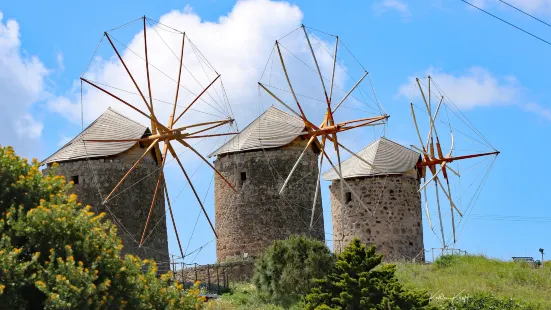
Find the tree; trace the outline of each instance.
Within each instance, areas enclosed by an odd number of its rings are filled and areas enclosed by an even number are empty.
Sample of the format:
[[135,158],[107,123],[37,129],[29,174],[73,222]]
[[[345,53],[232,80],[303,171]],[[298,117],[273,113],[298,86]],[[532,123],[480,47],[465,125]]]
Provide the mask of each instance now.
[[274,241],[257,261],[253,279],[254,283],[265,298],[271,302],[288,307],[299,300],[309,292],[312,286],[312,279],[322,276],[331,270],[334,260],[334,258],[329,249],[322,242],[302,236],[290,236],[289,239]]
[[394,309],[430,309],[429,300],[428,293],[405,290],[395,277],[396,266],[389,264],[380,266],[383,256],[376,254],[374,246],[368,248],[356,238],[338,255],[334,270],[322,278],[314,281],[315,285],[306,298],[308,309]]
[[116,227],[109,221],[103,220],[104,214],[90,213],[90,206],[82,207],[75,195],[68,195],[67,191],[71,185],[66,183],[63,177],[54,176],[53,172],[46,176],[41,174],[37,160],[29,162],[15,155],[11,147],[0,148],[0,304],[2,308],[17,309],[53,308],[58,309],[123,309],[194,309],[202,303],[196,288],[185,292],[179,283],[170,284],[171,275],[167,274],[157,277],[157,268],[154,262],[127,255],[121,259],[122,242],[116,235]]

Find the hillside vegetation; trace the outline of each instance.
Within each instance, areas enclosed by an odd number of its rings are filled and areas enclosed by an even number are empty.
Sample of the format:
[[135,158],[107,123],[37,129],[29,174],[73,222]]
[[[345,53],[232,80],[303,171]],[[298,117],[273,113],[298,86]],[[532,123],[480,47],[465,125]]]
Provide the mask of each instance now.
[[[546,264],[544,271],[534,268],[530,265],[489,259],[483,256],[445,256],[433,264],[396,263],[397,267],[396,276],[405,287],[424,290],[428,291],[431,297],[431,304],[440,309],[454,309],[448,306],[453,297],[458,301],[467,297],[482,294],[490,295],[502,301],[506,301],[512,298],[516,301],[530,303],[538,309],[551,309],[551,264]],[[248,283],[235,283],[233,287],[233,293],[222,296],[215,304],[222,309],[285,309],[272,304],[264,303],[260,297],[255,286]],[[298,303],[290,309],[304,309],[304,304]],[[508,309],[526,309],[513,307]]]
[[397,277],[407,286],[427,290],[431,295],[434,304],[440,304],[447,298],[466,296],[481,292],[488,293],[496,297],[504,299],[512,298],[533,303],[540,306],[544,309],[551,309],[551,265],[547,263],[543,272],[541,268],[536,269],[526,263],[505,262],[487,258],[483,256],[446,256],[429,265],[397,263]]

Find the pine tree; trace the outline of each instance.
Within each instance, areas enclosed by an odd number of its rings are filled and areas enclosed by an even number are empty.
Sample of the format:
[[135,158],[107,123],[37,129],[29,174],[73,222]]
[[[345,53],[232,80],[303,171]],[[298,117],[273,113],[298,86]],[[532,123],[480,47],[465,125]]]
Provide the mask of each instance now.
[[405,290],[395,276],[396,266],[391,264],[380,265],[384,256],[376,253],[374,246],[368,248],[356,238],[337,257],[337,261],[333,272],[320,279],[314,280],[315,286],[307,297],[307,309],[391,309],[395,310],[402,309],[431,309],[429,305],[429,298],[428,293]]

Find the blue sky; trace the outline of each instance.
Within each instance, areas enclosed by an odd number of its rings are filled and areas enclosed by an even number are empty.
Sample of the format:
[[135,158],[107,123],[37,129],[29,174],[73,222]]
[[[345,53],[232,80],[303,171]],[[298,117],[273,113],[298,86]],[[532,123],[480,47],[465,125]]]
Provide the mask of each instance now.
[[[30,11],[28,5],[15,1],[0,3],[0,108],[0,128],[4,131],[0,143],[14,145],[21,154],[42,159],[56,150],[62,142],[80,132],[80,115],[75,113],[78,78],[86,66],[103,32],[143,15],[158,20],[169,15],[174,20],[195,18],[192,35],[198,46],[215,63],[221,63],[224,82],[229,81],[228,96],[232,104],[242,109],[258,109],[256,85],[274,40],[303,23],[311,27],[338,34],[371,75],[379,99],[391,117],[386,136],[406,145],[416,143],[409,110],[409,100],[422,104],[411,92],[411,78],[432,75],[446,93],[494,146],[501,151],[482,193],[460,237],[457,247],[467,251],[505,259],[515,256],[538,256],[538,248],[551,248],[547,234],[551,212],[547,206],[549,165],[546,160],[551,148],[547,142],[551,127],[551,111],[548,73],[551,68],[551,47],[460,2],[435,0],[416,2],[382,0],[378,1],[349,1],[338,3],[331,1],[300,1],[274,4],[267,1],[243,2],[237,15],[235,1],[164,1],[156,3],[149,1],[100,1],[81,3],[60,0],[55,6],[37,1]],[[551,40],[551,30],[495,1],[477,0],[478,5],[544,38]],[[177,205],[176,217],[186,244],[199,210],[190,192],[184,191]],[[551,1],[510,1],[545,20],[551,20]],[[200,217],[197,229],[190,243],[190,251],[214,238],[204,218]],[[213,215],[212,192],[206,192],[213,173],[201,168],[196,178],[200,192],[209,196],[204,203]],[[232,36],[226,45],[218,48],[201,31],[208,33],[227,30]],[[194,261],[204,263],[215,261],[215,248],[212,242],[202,250]],[[245,17],[252,24],[228,29],[221,16]],[[324,183],[323,199],[326,233],[331,233],[329,197]],[[425,222],[425,249],[440,246]],[[169,177],[176,193],[183,184],[182,176],[175,173]],[[242,113],[237,120],[241,128],[257,115]],[[99,110],[87,109],[85,123],[96,117]],[[170,252],[177,254],[177,248],[170,230]],[[367,138],[353,147],[357,151],[371,141]],[[264,8],[273,6],[282,10],[274,13]],[[130,29],[127,35],[130,41],[134,33]],[[229,53],[245,55],[227,58]]]

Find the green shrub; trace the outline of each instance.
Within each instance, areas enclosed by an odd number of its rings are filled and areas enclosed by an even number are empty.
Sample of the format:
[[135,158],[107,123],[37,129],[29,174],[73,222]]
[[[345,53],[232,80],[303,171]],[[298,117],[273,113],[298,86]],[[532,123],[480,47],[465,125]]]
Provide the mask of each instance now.
[[459,256],[455,255],[442,255],[435,260],[434,264],[436,268],[444,268],[449,267],[458,262],[459,258]]
[[500,310],[535,310],[540,308],[534,305],[509,298],[510,299],[499,299],[487,293],[478,293],[471,296],[466,296],[447,300],[441,309],[450,310],[473,310],[486,309],[493,310],[491,309]]
[[391,309],[395,310],[402,309],[432,309],[429,305],[429,295],[425,292],[409,291],[404,289],[395,276],[396,265],[387,264],[377,268],[381,263],[383,256],[375,253],[375,247],[371,246],[369,249],[356,238],[337,257],[337,261],[333,272],[315,281],[315,286],[306,298],[308,309]]
[[66,194],[70,186],[62,177],[54,176],[52,171],[48,176],[43,176],[35,159],[31,164],[17,156],[10,147],[0,149],[0,309],[86,309],[90,308],[99,309],[194,309],[202,303],[197,287],[184,292],[180,283],[170,284],[171,274],[166,274],[158,278],[155,262],[140,259],[131,255],[121,258],[122,243],[116,234],[116,227],[110,222],[102,219],[105,214],[95,215],[87,205],[84,209],[76,200],[77,196]]
[[253,281],[259,291],[266,300],[281,305],[288,306],[295,303],[308,293],[312,286],[312,279],[321,277],[327,273],[331,268],[335,259],[323,242],[301,236],[292,236],[285,240],[275,241],[256,262]]

